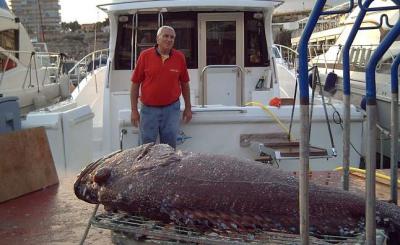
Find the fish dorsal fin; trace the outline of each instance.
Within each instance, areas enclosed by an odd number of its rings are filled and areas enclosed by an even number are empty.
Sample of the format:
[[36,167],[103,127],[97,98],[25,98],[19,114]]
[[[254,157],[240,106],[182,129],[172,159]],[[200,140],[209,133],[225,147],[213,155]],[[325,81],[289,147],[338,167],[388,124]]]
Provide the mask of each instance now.
[[175,149],[165,144],[149,144],[143,145],[143,149],[142,151],[135,160],[132,165],[132,170],[137,171],[149,170],[153,169],[157,167],[162,167],[167,166],[172,163],[180,161],[181,157],[177,154],[176,155]]

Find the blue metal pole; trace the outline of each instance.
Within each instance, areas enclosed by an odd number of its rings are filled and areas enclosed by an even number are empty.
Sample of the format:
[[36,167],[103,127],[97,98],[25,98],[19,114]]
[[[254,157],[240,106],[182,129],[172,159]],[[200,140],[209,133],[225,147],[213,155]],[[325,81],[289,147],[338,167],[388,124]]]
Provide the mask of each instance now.
[[398,78],[399,74],[398,71],[400,63],[400,52],[396,57],[392,64],[391,69],[391,92],[394,93],[398,93]]
[[[399,9],[399,7],[394,5],[392,6],[379,7],[375,7],[369,8],[365,6],[363,6],[362,1],[363,0],[358,0],[358,4],[360,8],[361,9],[365,11],[382,11],[395,10]],[[392,2],[396,3],[398,6],[400,1],[398,0],[392,0]]]
[[326,2],[326,0],[318,0],[313,9],[306,25],[299,43],[298,51],[299,53],[299,70],[300,92],[300,100],[301,114],[300,118],[301,128],[300,153],[300,185],[299,198],[300,220],[300,228],[301,244],[305,245],[309,245],[309,194],[308,192],[309,178],[308,174],[309,170],[309,103],[308,76],[308,56],[307,58],[308,43],[311,35],[317,23],[318,19],[322,12]]
[[368,119],[367,124],[367,131],[368,135],[367,144],[367,169],[366,192],[367,197],[366,210],[366,243],[367,245],[376,243],[376,226],[375,221],[376,209],[375,205],[376,199],[375,189],[376,173],[375,174],[376,166],[376,136],[377,108],[376,95],[375,72],[378,62],[400,34],[400,19],[385,37],[371,57],[366,68],[366,82],[367,116]]
[[364,4],[364,8],[360,8],[360,11],[350,32],[342,51],[343,53],[343,89],[344,111],[344,119],[343,142],[343,190],[349,190],[349,177],[350,155],[350,91],[350,56],[349,58],[350,49],[360,27],[366,14],[365,8],[368,8],[373,0],[366,0]]
[[397,181],[398,175],[398,156],[397,149],[398,151],[399,121],[398,101],[399,103],[398,94],[398,77],[399,73],[398,72],[400,61],[400,52],[396,57],[391,67],[391,89],[392,93],[391,112],[391,201],[398,205],[398,185]]
[[315,5],[312,11],[304,30],[300,40],[298,49],[299,57],[299,70],[300,92],[300,96],[301,104],[309,104],[308,75],[308,58],[307,54],[308,50],[308,43],[312,33],[317,23],[318,19],[322,12],[324,6],[327,0],[318,0]]
[[373,54],[372,55],[367,65],[366,70],[366,86],[367,92],[366,94],[367,104],[376,104],[376,97],[375,70],[380,59],[400,34],[400,20],[396,24],[389,32]]

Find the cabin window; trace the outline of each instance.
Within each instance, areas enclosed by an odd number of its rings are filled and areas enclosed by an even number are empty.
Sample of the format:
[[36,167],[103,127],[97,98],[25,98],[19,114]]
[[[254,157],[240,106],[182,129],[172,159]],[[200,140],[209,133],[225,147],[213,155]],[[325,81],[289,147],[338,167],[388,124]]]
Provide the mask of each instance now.
[[174,48],[181,51],[185,56],[188,69],[196,69],[198,65],[197,64],[197,39],[198,41],[197,32],[197,13],[193,12],[186,12],[174,13],[164,13],[164,24],[172,27],[175,29],[176,35],[174,46]]
[[[117,42],[115,52],[115,70],[129,70],[134,68],[134,60],[138,58],[141,52],[146,49],[153,47],[156,43],[156,38],[158,27],[158,13],[147,13],[145,14],[139,14],[137,17],[138,23],[136,33],[134,33],[135,29],[132,26],[134,16],[130,15],[120,15],[118,21],[118,27]],[[198,65],[197,60],[197,12],[181,12],[177,13],[171,12],[169,13],[163,13],[164,25],[172,26],[176,32],[176,36],[174,48],[181,51],[185,55],[188,68],[190,69],[197,68]],[[132,48],[136,41],[136,55]]]
[[132,51],[132,19],[133,19],[132,15],[121,15],[118,19],[118,32],[115,51],[115,70],[130,70],[132,65],[132,55],[131,57]]
[[207,45],[206,49],[207,65],[236,65],[236,21],[207,21],[206,24],[207,42],[206,40]]
[[[0,32],[0,47],[1,47],[6,50],[17,51],[18,51],[19,47],[18,30],[6,30]],[[11,54],[18,58],[20,54],[16,53]]]
[[0,73],[2,73],[6,71],[10,70],[16,67],[16,63],[10,58],[3,54],[0,54]]
[[262,15],[261,13],[247,12],[244,17],[245,19],[245,67],[262,67],[270,65],[268,54],[264,27]]
[[140,53],[144,50],[154,46],[156,43],[156,38],[158,27],[158,14],[139,14],[138,17],[137,43],[137,58],[139,57]]

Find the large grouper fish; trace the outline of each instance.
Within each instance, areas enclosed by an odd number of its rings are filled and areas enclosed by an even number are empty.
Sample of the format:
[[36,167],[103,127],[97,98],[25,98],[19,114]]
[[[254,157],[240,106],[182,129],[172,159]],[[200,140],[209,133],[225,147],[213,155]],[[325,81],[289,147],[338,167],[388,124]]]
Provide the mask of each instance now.
[[[234,231],[251,230],[277,231],[295,234],[299,233],[299,187],[298,179],[292,175],[259,162],[221,155],[204,154],[176,151],[168,145],[158,144],[147,144],[138,147],[114,153],[88,165],[79,175],[74,186],[75,193],[78,198],[93,204],[102,204],[109,209],[122,211],[167,223],[181,224],[202,230],[230,230]],[[310,216],[310,232],[317,236],[328,235],[350,236],[363,231],[365,220],[365,200],[363,196],[341,190],[313,184],[309,185]],[[400,241],[400,208],[393,204],[376,201],[377,225],[387,230],[391,235],[391,241]]]

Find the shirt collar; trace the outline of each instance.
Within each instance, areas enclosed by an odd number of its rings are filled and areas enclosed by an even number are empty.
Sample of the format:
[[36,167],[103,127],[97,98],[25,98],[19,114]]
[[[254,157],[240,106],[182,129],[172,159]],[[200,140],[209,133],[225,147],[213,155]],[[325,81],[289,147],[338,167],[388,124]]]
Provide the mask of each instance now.
[[[155,44],[154,48],[157,55],[161,57],[161,55],[158,50],[158,48],[157,50],[158,44]],[[173,53],[174,49],[171,49],[168,55],[171,56]]]

